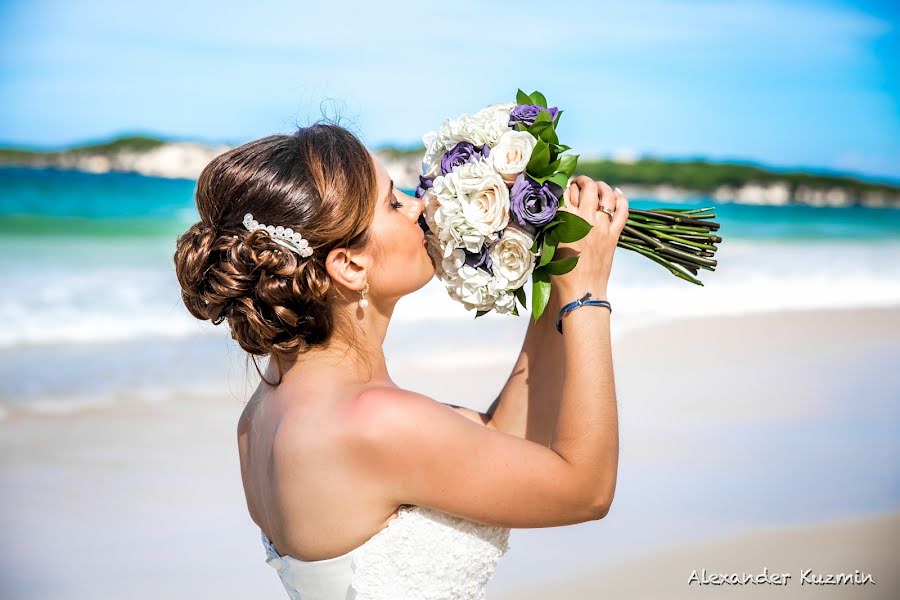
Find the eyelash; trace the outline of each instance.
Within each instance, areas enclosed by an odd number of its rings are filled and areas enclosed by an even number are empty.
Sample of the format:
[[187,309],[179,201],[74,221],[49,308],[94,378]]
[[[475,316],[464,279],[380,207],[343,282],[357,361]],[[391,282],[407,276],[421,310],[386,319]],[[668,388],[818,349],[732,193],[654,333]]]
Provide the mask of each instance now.
[[395,200],[393,200],[390,205],[395,210],[396,210],[403,207],[403,204],[398,202]]

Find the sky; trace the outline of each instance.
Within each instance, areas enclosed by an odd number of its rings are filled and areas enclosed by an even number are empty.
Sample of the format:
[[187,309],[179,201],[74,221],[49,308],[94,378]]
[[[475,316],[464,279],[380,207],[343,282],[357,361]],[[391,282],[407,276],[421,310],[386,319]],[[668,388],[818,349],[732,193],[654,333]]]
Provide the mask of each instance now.
[[0,1],[0,144],[8,146],[58,147],[134,133],[235,144],[310,123],[324,115],[341,120],[374,149],[386,144],[410,146],[445,120],[490,104],[515,100],[516,90],[539,91],[563,111],[558,132],[561,140],[582,156],[647,156],[755,163],[778,168],[849,172],[875,179],[900,180],[900,11],[889,2],[673,0],[551,3],[530,1],[374,2],[360,0],[255,2],[193,1]]

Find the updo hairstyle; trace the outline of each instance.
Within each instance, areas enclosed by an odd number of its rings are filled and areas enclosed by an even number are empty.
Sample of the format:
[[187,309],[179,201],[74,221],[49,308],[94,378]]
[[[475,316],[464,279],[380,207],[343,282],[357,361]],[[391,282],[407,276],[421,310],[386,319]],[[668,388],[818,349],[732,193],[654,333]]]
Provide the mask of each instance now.
[[[313,347],[327,344],[335,334],[340,336],[352,347],[356,340],[350,323],[336,322],[338,292],[324,266],[325,258],[334,247],[360,250],[368,247],[377,194],[375,168],[368,150],[354,134],[338,124],[321,123],[300,129],[291,135],[273,135],[238,146],[214,158],[202,171],[196,186],[196,204],[200,219],[178,238],[174,261],[183,301],[192,316],[218,325],[227,319],[233,337],[250,356],[274,356],[281,372],[281,358],[293,358]],[[306,259],[278,244],[264,231],[249,232],[242,224],[246,212],[261,223],[293,229],[307,239],[314,253]]]

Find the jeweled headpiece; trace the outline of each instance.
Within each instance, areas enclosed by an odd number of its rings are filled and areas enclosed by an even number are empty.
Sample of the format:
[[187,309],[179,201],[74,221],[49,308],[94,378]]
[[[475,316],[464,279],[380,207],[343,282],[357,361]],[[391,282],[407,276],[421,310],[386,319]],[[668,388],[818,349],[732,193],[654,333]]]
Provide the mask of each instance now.
[[294,231],[290,228],[285,228],[281,226],[266,225],[254,220],[251,213],[247,213],[244,217],[243,222],[244,227],[252,232],[258,230],[265,230],[270,236],[274,242],[298,254],[302,257],[310,257],[313,253],[313,249],[309,247],[308,240],[304,239],[300,233]]

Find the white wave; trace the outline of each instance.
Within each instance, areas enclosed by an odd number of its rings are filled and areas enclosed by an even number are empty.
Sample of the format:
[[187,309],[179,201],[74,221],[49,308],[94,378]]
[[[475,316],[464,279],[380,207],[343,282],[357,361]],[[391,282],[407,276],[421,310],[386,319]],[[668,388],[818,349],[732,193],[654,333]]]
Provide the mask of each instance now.
[[[900,303],[900,243],[809,243],[735,242],[722,244],[717,256],[718,266],[715,272],[700,270],[701,287],[676,278],[660,266],[629,251],[617,250],[607,293],[620,327],[628,328],[659,320],[679,317],[809,308],[882,306]],[[217,326],[193,318],[183,306],[174,272],[165,262],[145,259],[140,266],[96,263],[86,266],[68,260],[61,266],[43,262],[30,269],[21,264],[5,273],[6,290],[0,298],[0,350],[32,345],[93,344],[149,338],[185,338],[200,335],[225,335],[227,325]],[[401,299],[394,310],[392,328],[404,325],[413,326],[435,321],[474,322],[475,315],[450,298],[438,280],[433,280],[423,288]],[[478,319],[478,323],[513,320],[526,328],[529,309],[521,309],[518,317],[490,313]],[[526,286],[527,306],[531,306],[530,286]]]

